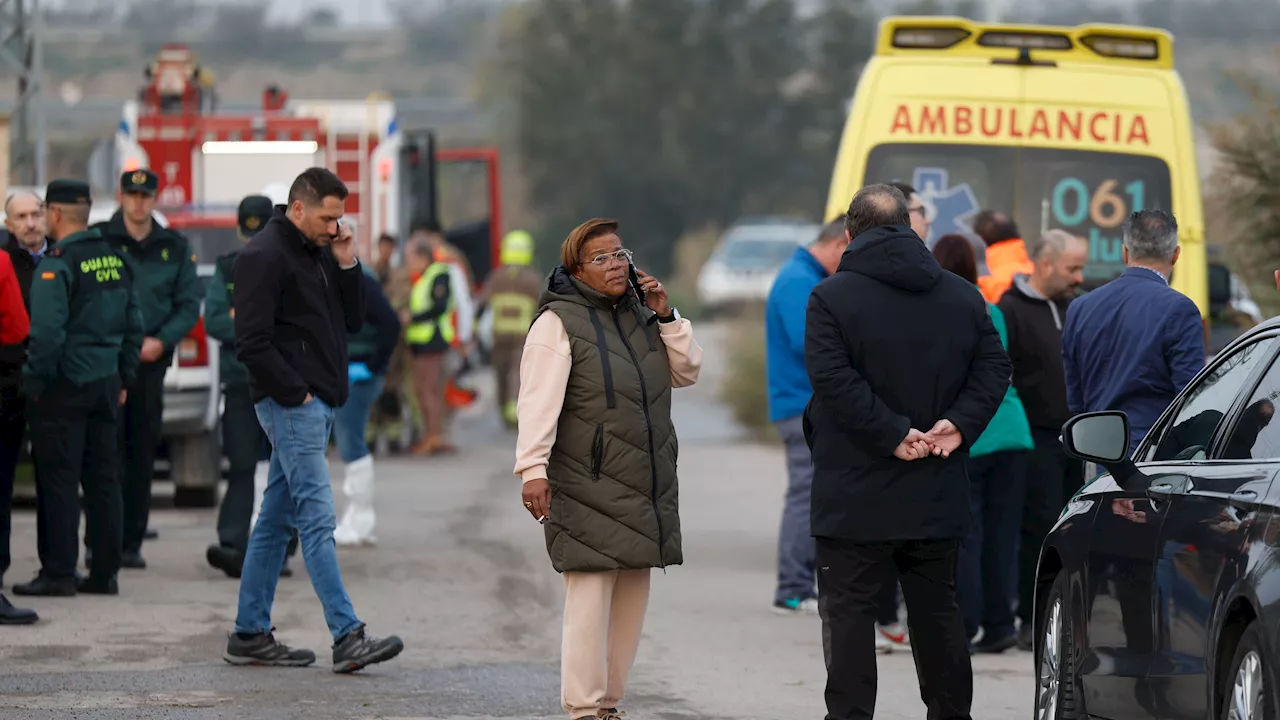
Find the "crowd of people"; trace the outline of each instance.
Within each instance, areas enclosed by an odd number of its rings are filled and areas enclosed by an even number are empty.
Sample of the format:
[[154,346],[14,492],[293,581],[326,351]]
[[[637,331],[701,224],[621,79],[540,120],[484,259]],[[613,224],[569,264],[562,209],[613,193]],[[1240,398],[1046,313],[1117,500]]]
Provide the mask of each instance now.
[[829,718],[871,718],[875,704],[875,653],[913,645],[929,717],[967,718],[973,693],[969,655],[1031,649],[1039,548],[1069,500],[1085,483],[1082,465],[1064,454],[1059,430],[1074,413],[1121,409],[1130,416],[1134,449],[1167,406],[1206,363],[1201,315],[1192,301],[1167,285],[1179,253],[1176,220],[1158,209],[1134,212],[1124,226],[1125,273],[1090,293],[1081,293],[1088,241],[1055,228],[1028,242],[1008,214],[986,209],[973,217],[974,236],[944,235],[927,248],[928,213],[913,187],[897,182],[866,187],[855,196],[847,214],[830,222],[778,272],[765,309],[770,416],[785,444],[788,483],[779,539],[775,611],[823,615]]
[[[5,198],[5,252],[0,254],[0,588],[8,565],[13,482],[23,445],[30,442],[36,484],[40,569],[34,580],[12,586],[13,595],[32,597],[119,592],[119,569],[146,569],[141,543],[158,536],[147,528],[155,450],[161,435],[165,376],[177,347],[202,316],[208,336],[220,344],[219,373],[223,403],[222,450],[228,461],[228,486],[217,515],[217,541],[205,552],[209,565],[240,579],[270,479],[273,445],[256,408],[270,385],[251,369],[256,346],[236,336],[247,318],[236,314],[238,294],[268,286],[260,279],[238,284],[235,275],[247,248],[218,257],[206,292],[200,292],[192,249],[185,237],[155,221],[157,175],[142,168],[121,176],[118,211],[106,222],[88,227],[91,194],[86,183],[62,179],[49,184],[44,197],[21,190]],[[331,441],[343,466],[344,511],[332,532],[337,545],[376,544],[374,444],[393,452],[433,455],[455,449],[444,439],[452,410],[475,397],[459,378],[474,347],[476,318],[487,305],[494,311],[495,364],[505,370],[503,420],[513,426],[518,362],[540,283],[532,268],[532,237],[516,230],[503,241],[501,265],[473,298],[474,278],[463,254],[446,240],[438,222],[426,218],[415,223],[403,248],[405,263],[395,262],[401,246],[393,236],[379,237],[374,262],[360,267],[363,319],[357,331],[344,332],[347,363],[325,369],[334,378],[344,370],[345,402],[333,403]],[[267,230],[281,211],[267,196],[249,195],[238,207],[237,230],[243,244]],[[37,612],[16,607],[0,594],[0,625],[38,622]],[[336,181],[315,172],[298,178],[301,190],[318,185],[337,193]],[[85,515],[85,575],[75,572],[81,509]],[[119,381],[115,412],[91,403]],[[307,540],[294,536],[287,545],[286,558],[295,553]],[[253,297],[251,321],[270,306]],[[293,574],[285,559],[278,574]]]
[[[452,391],[459,395],[478,308],[491,308],[501,418],[517,431],[515,474],[522,480],[522,504],[543,529],[552,567],[564,577],[561,701],[571,718],[618,718],[648,603],[651,570],[683,563],[671,391],[697,382],[703,352],[660,281],[636,266],[615,220],[591,219],[572,231],[561,247],[560,263],[545,279],[531,269],[533,239],[518,230],[504,239],[501,262],[477,295],[465,260],[430,219],[414,223],[398,267],[396,239],[381,237],[372,268],[361,264],[343,211],[348,190],[333,172],[313,167],[294,180],[285,205],[248,195],[237,214],[243,249],[219,258],[202,309],[208,333],[220,343],[229,480],[208,562],[240,581],[238,613],[223,658],[234,665],[310,666],[316,653],[277,641],[270,619],[277,582],[299,546],[332,636],[334,672],[353,672],[401,653],[401,639],[370,635],[345,592],[335,546],[375,542],[373,442],[397,424],[413,426],[406,404],[421,410],[423,435],[400,446],[419,456],[456,451],[446,438]],[[1135,211],[1124,225],[1125,274],[1081,296],[1086,241],[1055,229],[1028,243],[1005,213],[984,210],[973,221],[986,271],[970,237],[947,234],[928,247],[928,210],[912,187],[895,183],[869,185],[780,271],[766,313],[770,413],[785,444],[788,485],[779,541],[775,611],[822,615],[828,718],[871,718],[876,704],[876,652],[912,646],[929,717],[968,718],[972,697],[971,655],[1031,647],[1038,547],[1085,476],[1062,450],[1058,429],[1074,413],[1116,408],[1130,414],[1133,447],[1206,360],[1196,305],[1167,285],[1179,253],[1176,220],[1160,210]],[[9,509],[15,461],[29,425],[36,470],[40,572],[15,595],[117,594],[120,568],[141,569],[165,373],[176,345],[199,317],[201,300],[186,239],[152,221],[157,176],[145,169],[124,174],[120,210],[109,222],[89,228],[90,188],[78,180],[55,180],[42,198],[18,192],[5,202],[9,241],[0,263],[0,570],[8,569]],[[332,441],[344,468],[345,510],[338,520],[326,458]],[[37,615],[0,598],[0,625],[37,622]],[[82,488],[88,575],[75,573]]]

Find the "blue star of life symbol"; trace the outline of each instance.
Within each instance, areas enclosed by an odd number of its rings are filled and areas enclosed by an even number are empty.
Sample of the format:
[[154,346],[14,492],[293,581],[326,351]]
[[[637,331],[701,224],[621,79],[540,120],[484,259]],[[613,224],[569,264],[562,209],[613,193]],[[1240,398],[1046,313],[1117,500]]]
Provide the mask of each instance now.
[[946,234],[957,233],[970,237],[975,234],[967,221],[981,209],[972,188],[967,182],[949,187],[949,172],[945,168],[931,167],[919,167],[914,170],[912,184],[931,213],[932,225],[926,242],[931,247],[936,240]]

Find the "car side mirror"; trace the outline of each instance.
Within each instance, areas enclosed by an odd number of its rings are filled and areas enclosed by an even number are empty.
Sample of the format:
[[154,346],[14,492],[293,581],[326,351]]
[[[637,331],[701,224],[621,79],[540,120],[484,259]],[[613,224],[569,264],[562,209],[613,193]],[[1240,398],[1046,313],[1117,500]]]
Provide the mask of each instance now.
[[1078,415],[1068,420],[1063,427],[1061,437],[1065,452],[1072,457],[1103,466],[1122,487],[1142,474],[1128,457],[1130,428],[1127,415],[1120,411],[1102,411]]
[[1129,425],[1126,413],[1118,411],[1104,411],[1079,415],[1068,420],[1063,426],[1062,439],[1066,452],[1073,457],[1106,466],[1121,462],[1127,457],[1129,442]]

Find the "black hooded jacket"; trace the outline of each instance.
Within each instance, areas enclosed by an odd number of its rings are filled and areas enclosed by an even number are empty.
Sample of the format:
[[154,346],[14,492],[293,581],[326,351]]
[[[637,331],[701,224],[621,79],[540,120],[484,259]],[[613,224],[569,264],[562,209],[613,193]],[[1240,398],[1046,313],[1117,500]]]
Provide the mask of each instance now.
[[[844,254],[837,272],[813,289],[807,310],[805,350],[807,371],[814,391],[805,415],[805,431],[815,466],[812,494],[812,532],[817,537],[863,542],[921,539],[957,539],[963,537],[969,525],[969,487],[965,466],[968,446],[985,430],[1010,384],[1012,369],[979,290],[961,278],[941,269],[920,238],[906,226],[884,226],[859,235]],[[932,457],[908,462],[897,459],[892,452],[913,427],[927,433],[941,418],[951,420],[962,433],[963,445],[947,459]]]
[[234,268],[234,307],[238,309],[234,319],[237,358],[248,368],[255,402],[269,397],[287,408],[303,404],[308,393],[334,408],[344,405],[349,395],[348,357],[348,334],[358,332],[364,323],[365,305],[361,266],[341,270],[330,249],[318,247],[309,241],[285,215],[283,206],[277,206],[275,215],[238,255]]

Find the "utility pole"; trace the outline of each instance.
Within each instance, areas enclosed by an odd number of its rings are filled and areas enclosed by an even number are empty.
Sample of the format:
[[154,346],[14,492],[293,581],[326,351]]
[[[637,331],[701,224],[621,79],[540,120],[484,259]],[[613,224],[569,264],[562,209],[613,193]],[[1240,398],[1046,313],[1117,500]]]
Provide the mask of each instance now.
[[11,117],[12,144],[11,171],[19,184],[43,187],[46,182],[47,143],[43,105],[43,15],[40,11],[39,0],[0,0],[0,66],[15,73],[17,77],[16,98]]

